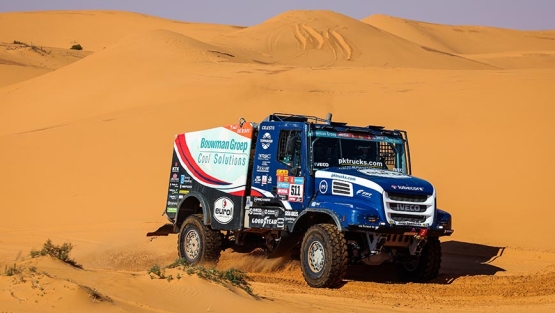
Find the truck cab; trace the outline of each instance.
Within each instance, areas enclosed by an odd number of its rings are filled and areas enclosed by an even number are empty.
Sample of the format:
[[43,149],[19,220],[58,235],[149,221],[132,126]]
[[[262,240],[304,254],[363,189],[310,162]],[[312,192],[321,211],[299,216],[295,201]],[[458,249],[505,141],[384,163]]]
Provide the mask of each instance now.
[[[305,280],[312,287],[339,287],[349,265],[360,263],[368,265],[396,264],[400,279],[417,282],[430,280],[438,275],[441,262],[441,248],[439,237],[452,235],[451,214],[436,208],[436,190],[430,182],[412,175],[407,133],[400,130],[389,130],[379,126],[351,126],[346,123],[331,121],[331,113],[324,119],[312,116],[274,113],[258,124],[244,121],[221,129],[204,131],[200,134],[184,134],[182,140],[176,137],[172,170],[177,172],[170,177],[170,189],[168,196],[177,195],[177,201],[172,202],[170,197],[165,211],[170,223],[165,229],[151,235],[178,233],[179,255],[191,263],[217,260],[221,250],[230,247],[240,251],[256,248],[264,248],[270,257],[298,255]],[[176,178],[190,183],[187,190],[171,188]]]

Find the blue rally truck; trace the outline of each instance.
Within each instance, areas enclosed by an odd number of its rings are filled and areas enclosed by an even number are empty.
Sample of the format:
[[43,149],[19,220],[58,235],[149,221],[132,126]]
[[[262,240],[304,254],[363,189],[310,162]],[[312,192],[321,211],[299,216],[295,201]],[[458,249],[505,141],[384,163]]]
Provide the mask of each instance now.
[[170,222],[146,236],[164,236],[177,233],[178,255],[191,265],[217,262],[223,249],[247,252],[262,248],[271,257],[298,257],[305,281],[312,287],[339,287],[350,264],[378,265],[394,263],[401,280],[415,282],[429,281],[438,275],[442,257],[439,237],[453,234],[451,215],[436,207],[436,190],[430,182],[411,175],[409,146],[406,132],[377,126],[353,126],[331,120],[331,113],[324,119],[312,116],[273,113],[260,123],[247,122],[243,118],[236,124],[176,135],[174,145],[168,192],[164,213]]

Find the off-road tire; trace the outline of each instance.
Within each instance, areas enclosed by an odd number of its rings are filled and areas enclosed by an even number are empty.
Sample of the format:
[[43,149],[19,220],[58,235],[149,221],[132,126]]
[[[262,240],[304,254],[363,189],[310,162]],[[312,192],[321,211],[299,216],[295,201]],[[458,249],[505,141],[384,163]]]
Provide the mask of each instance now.
[[[222,237],[220,232],[212,229],[203,223],[203,214],[195,214],[186,218],[181,227],[177,241],[179,257],[185,259],[188,264],[193,265],[204,263],[217,263],[219,259],[222,248]],[[190,248],[187,250],[187,244]]]
[[345,277],[348,265],[348,251],[346,241],[343,234],[335,225],[327,224],[318,224],[309,228],[302,241],[300,252],[300,260],[302,272],[305,279],[309,286],[316,288],[334,288],[342,285],[343,279]]
[[425,282],[435,278],[439,275],[439,271],[441,266],[442,255],[441,244],[438,237],[433,236],[428,238],[427,241],[422,250],[421,256],[419,258],[416,266],[411,266],[407,264],[397,264],[397,272],[400,280],[410,282]]

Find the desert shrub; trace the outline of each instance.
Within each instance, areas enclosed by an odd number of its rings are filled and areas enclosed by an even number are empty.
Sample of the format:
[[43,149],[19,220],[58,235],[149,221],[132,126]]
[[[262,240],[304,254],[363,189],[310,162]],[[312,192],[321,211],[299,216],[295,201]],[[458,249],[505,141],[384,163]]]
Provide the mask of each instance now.
[[22,272],[22,269],[17,267],[17,264],[16,266],[15,262],[13,266],[5,266],[5,275],[7,276],[11,276],[16,275]]
[[40,256],[49,255],[58,259],[73,266],[78,268],[82,268],[82,266],[78,264],[75,260],[70,258],[69,255],[74,246],[68,242],[63,243],[61,246],[52,244],[51,240],[49,239],[43,244],[43,248],[40,250],[31,250],[30,255],[33,258]]
[[226,282],[238,287],[244,290],[248,293],[252,295],[253,294],[252,290],[248,281],[248,276],[243,272],[237,269],[233,268],[223,271],[219,270],[215,268],[206,268],[202,266],[186,266],[185,270],[188,275],[196,274],[200,278],[222,284]]
[[103,301],[113,303],[113,301],[109,296],[101,294],[95,287],[93,290],[93,288],[83,285],[79,285],[79,287],[80,287],[88,293],[89,297],[93,299],[93,302],[100,301],[98,302]]
[[77,50],[81,50],[83,49],[81,45],[79,44],[76,44],[72,45],[70,49]]
[[148,271],[148,273],[152,280],[154,278],[152,274],[156,275],[159,279],[163,279],[167,277],[165,277],[165,272],[163,269],[162,270],[158,264],[153,265]]
[[[213,268],[206,268],[202,266],[192,266],[186,262],[185,258],[180,258],[164,268],[174,268],[181,267],[182,270],[189,275],[195,274],[200,278],[221,284],[228,283],[244,290],[251,295],[254,295],[250,285],[248,281],[249,277],[243,271],[233,268],[223,271]],[[171,275],[166,277],[164,269],[157,264],[155,264],[152,268],[148,270],[148,274],[150,275],[151,279],[155,276],[160,279],[167,279],[169,283],[175,278]],[[181,275],[177,273],[176,277],[179,281],[181,279]]]
[[178,258],[171,264],[165,267],[168,268],[175,268],[181,266],[188,266],[188,264],[184,258]]
[[14,44],[22,46],[30,49],[33,51],[42,55],[48,55],[52,52],[50,51],[48,51],[42,47],[39,47],[33,44],[34,43],[29,44],[21,41],[14,40],[13,43]]

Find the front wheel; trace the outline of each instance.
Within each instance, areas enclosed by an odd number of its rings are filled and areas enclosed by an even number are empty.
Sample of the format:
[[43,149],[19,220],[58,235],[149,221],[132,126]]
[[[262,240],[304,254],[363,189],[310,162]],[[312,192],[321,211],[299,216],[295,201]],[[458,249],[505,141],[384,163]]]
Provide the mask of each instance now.
[[185,259],[188,264],[195,265],[206,262],[217,263],[222,249],[222,242],[220,232],[212,229],[204,224],[202,220],[203,216],[202,214],[196,214],[186,218],[182,225],[178,238],[178,247],[179,257]]
[[397,270],[399,277],[402,281],[417,282],[424,282],[435,278],[438,276],[441,265],[442,254],[440,241],[438,237],[429,237],[422,250],[421,255],[417,258],[415,258],[411,261],[397,264]]
[[327,224],[318,224],[311,227],[305,234],[301,245],[300,256],[301,266],[304,277],[309,286],[317,288],[331,288],[340,286],[346,273],[348,265],[347,262],[348,255],[346,242],[344,236],[335,225]]

